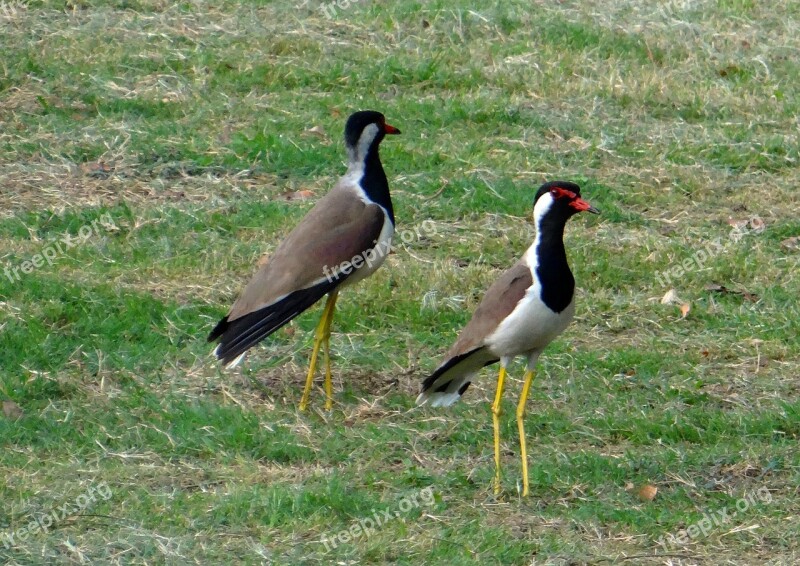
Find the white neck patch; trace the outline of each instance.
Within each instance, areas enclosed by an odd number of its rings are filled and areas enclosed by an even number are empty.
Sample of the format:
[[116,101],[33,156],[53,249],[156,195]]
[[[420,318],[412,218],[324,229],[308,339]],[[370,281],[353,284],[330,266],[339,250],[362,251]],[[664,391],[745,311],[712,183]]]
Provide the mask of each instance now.
[[373,123],[364,128],[355,147],[348,147],[349,165],[351,169],[356,168],[361,169],[366,158],[368,152],[379,132],[379,126]]
[[536,255],[536,249],[541,237],[541,219],[551,210],[555,200],[549,192],[540,196],[535,205],[533,210],[534,224],[536,231],[534,241],[525,253],[526,261],[530,267],[534,276],[535,285],[537,281],[535,270],[538,265],[538,259]]
[[533,213],[535,225],[538,229],[542,218],[547,214],[554,204],[554,199],[550,192],[542,195],[535,204]]

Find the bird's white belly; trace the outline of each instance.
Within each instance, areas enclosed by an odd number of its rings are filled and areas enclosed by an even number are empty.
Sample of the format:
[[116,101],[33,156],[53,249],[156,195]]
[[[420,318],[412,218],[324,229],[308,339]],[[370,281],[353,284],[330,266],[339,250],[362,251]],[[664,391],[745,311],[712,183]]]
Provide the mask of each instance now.
[[514,310],[485,341],[493,353],[499,357],[514,356],[542,350],[568,326],[574,315],[575,307],[574,298],[562,312],[556,313],[549,309],[541,300],[538,284],[530,289]]

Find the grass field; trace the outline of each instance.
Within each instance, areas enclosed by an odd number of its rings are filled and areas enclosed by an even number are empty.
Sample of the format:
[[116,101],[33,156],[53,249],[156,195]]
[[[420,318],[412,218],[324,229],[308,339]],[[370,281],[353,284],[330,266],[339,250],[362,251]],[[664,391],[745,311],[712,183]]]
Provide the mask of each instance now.
[[[0,3],[0,271],[0,564],[794,564],[800,561],[800,269],[800,87],[800,4],[788,0],[546,1],[359,1],[335,10],[320,2],[69,1]],[[380,109],[404,134],[384,141],[382,153],[401,230],[412,230],[377,274],[341,296],[333,331],[335,410],[326,414],[318,387],[308,414],[297,411],[319,305],[254,350],[240,369],[226,373],[211,359],[205,339],[255,268],[344,170],[341,132],[350,111]],[[541,181],[560,178],[577,181],[602,216],[577,216],[567,227],[567,248],[579,288],[576,322],[542,356],[527,421],[532,496],[522,500],[514,408],[523,368],[514,366],[504,402],[504,493],[492,495],[491,401],[497,374],[486,369],[461,402],[448,410],[413,407],[420,380],[435,367],[490,282],[532,242],[531,199]]]

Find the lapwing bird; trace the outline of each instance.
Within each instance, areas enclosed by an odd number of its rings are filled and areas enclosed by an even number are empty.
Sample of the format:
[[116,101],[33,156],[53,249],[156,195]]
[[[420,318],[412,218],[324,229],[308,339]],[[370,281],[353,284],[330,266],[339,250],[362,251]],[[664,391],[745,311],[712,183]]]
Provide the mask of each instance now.
[[300,409],[305,410],[308,404],[320,348],[324,345],[326,409],[332,409],[332,387],[330,363],[329,341],[337,296],[342,288],[360,281],[378,269],[388,255],[394,230],[394,216],[387,179],[379,157],[379,146],[385,135],[401,133],[398,129],[386,123],[384,115],[375,111],[360,111],[351,115],[347,121],[344,136],[349,162],[347,172],[338,182],[310,211],[278,247],[247,285],[228,313],[209,334],[208,341],[220,340],[214,354],[228,367],[236,366],[247,350],[286,324],[327,294],[328,298],[317,328]]
[[536,193],[533,212],[536,233],[534,242],[519,261],[509,269],[490,287],[470,320],[440,366],[423,382],[417,404],[429,404],[434,407],[450,405],[459,400],[481,368],[499,361],[500,365],[496,394],[492,406],[496,471],[494,481],[495,495],[500,492],[500,452],[499,419],[507,365],[516,357],[522,355],[527,358],[527,366],[516,415],[520,439],[523,482],[523,496],[527,496],[529,489],[524,421],[525,407],[537,360],[545,347],[569,326],[575,312],[574,295],[575,281],[568,264],[563,238],[566,221],[577,212],[586,211],[597,214],[598,210],[581,198],[579,186],[570,182],[554,181],[543,184]]

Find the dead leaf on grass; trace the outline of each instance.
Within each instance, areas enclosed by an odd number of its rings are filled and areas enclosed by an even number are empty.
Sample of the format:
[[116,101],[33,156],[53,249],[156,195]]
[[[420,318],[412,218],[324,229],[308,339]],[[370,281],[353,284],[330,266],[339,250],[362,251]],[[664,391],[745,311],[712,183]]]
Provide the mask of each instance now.
[[104,179],[108,178],[115,169],[114,166],[103,161],[84,162],[79,167],[82,173],[87,176],[97,178]]
[[4,400],[2,403],[2,411],[5,418],[12,420],[16,420],[24,415],[24,411],[22,409],[18,404],[13,401],[9,400]]
[[680,302],[680,300],[675,289],[669,289],[665,294],[660,301],[661,304],[674,304]]
[[322,127],[317,125],[309,129],[304,133],[314,135],[322,139],[326,139],[327,135]]
[[285,201],[290,202],[299,201],[303,201],[313,197],[314,195],[313,191],[305,189],[297,191],[289,191],[281,194],[278,198]]
[[737,230],[741,230],[745,228],[749,223],[749,219],[735,219],[728,217],[727,223],[732,227]]
[[646,501],[652,501],[656,496],[658,491],[657,487],[651,484],[646,484],[637,489],[637,495],[641,500]]
[[791,251],[795,251],[800,250],[800,236],[793,236],[786,239],[781,242],[781,247],[786,250]]
[[676,304],[680,305],[681,319],[686,318],[686,317],[691,309],[691,302],[684,301],[679,298],[675,289],[671,289],[667,291],[660,301],[661,304]]
[[657,487],[651,484],[645,484],[637,488],[633,483],[628,482],[625,487],[626,491],[634,495],[643,501],[652,501],[656,496],[658,491]]
[[740,219],[728,218],[727,222],[736,232],[743,232],[748,229],[754,232],[762,232],[765,228],[765,222],[760,216],[751,216],[750,218],[744,219]]
[[757,302],[759,299],[758,295],[751,293],[747,291],[738,291],[730,289],[723,285],[713,283],[705,286],[704,289],[707,291],[723,294],[729,294],[738,295],[742,296],[745,300],[752,302]]

